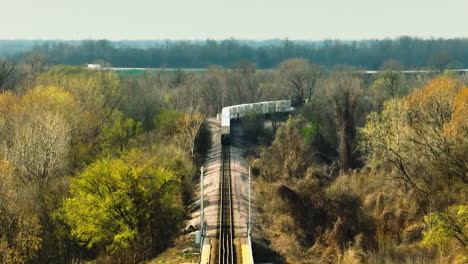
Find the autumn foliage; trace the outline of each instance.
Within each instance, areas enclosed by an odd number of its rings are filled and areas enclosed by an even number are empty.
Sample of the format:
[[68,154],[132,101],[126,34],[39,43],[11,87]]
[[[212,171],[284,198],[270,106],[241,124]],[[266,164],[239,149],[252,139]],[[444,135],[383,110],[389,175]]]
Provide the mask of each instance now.
[[[269,147],[263,150],[259,159],[255,160],[254,167],[260,172],[256,187],[261,215],[259,232],[271,241],[271,246],[284,257],[288,263],[352,263],[464,263],[467,259],[468,225],[466,209],[468,185],[468,111],[468,89],[461,80],[444,75],[430,80],[424,85],[406,96],[390,95],[375,112],[370,112],[361,127],[357,129],[358,150],[364,163],[363,167],[338,174],[335,166],[320,164],[314,157],[314,145],[307,140],[307,116],[291,118],[277,130],[275,139]],[[345,106],[335,99],[343,93],[334,94],[327,90],[335,101],[332,107]],[[372,94],[384,91],[371,90]],[[375,85],[374,89],[384,89]],[[336,149],[341,150],[339,142]],[[346,85],[348,90],[353,85]]]
[[196,139],[204,118],[197,113],[186,114],[181,112],[177,119],[153,124],[154,130],[144,130],[142,122],[129,116],[122,104],[126,97],[118,76],[111,72],[90,72],[79,67],[57,66],[24,82],[15,91],[5,91],[0,94],[0,263],[69,263],[98,257],[109,262],[134,263],[144,260],[165,249],[178,230],[184,215],[183,205],[192,188],[193,157],[197,154],[195,148]]
[[407,192],[406,199],[412,199],[417,209],[416,215],[424,215],[425,224],[424,241],[425,245],[436,246],[446,248],[457,244],[466,250],[468,226],[465,209],[468,186],[468,158],[467,116],[468,88],[455,79],[447,76],[442,76],[431,80],[428,84],[405,97],[400,99],[393,99],[385,102],[381,113],[371,113],[368,117],[367,125],[361,130],[362,139],[361,147],[367,154],[367,163],[370,168],[386,171],[396,183],[401,184],[401,188]]

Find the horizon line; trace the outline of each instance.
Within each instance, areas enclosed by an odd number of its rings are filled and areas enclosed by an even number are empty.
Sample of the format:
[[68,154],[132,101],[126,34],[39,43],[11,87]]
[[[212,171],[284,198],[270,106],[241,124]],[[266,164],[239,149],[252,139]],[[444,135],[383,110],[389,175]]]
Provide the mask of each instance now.
[[101,38],[83,38],[77,39],[55,38],[0,38],[0,41],[100,41],[105,40],[113,42],[126,41],[223,41],[227,40],[248,41],[257,41],[257,42],[278,40],[287,41],[299,41],[309,42],[332,41],[361,41],[384,40],[397,40],[403,38],[410,38],[424,40],[447,40],[464,39],[468,39],[468,36],[452,37],[435,37],[437,36],[426,37],[406,35],[402,35],[395,37],[369,38],[346,39],[338,38],[307,39],[294,39],[286,37],[258,38],[259,39],[251,38],[238,38],[234,37],[222,38],[187,38],[183,39],[175,38],[158,38],[150,39],[152,38],[145,39],[147,38],[123,39]]

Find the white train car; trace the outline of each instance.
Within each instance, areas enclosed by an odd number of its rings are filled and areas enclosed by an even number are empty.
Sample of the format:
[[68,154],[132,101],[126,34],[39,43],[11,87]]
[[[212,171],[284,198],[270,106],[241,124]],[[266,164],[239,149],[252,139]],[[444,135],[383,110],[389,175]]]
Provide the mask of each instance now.
[[290,112],[294,110],[294,107],[291,106],[291,100],[281,100],[279,101],[272,101],[247,104],[236,105],[223,108],[221,114],[221,140],[223,145],[227,145],[230,144],[230,131],[231,119],[235,119],[243,117],[246,114],[252,111],[264,115],[279,112]]

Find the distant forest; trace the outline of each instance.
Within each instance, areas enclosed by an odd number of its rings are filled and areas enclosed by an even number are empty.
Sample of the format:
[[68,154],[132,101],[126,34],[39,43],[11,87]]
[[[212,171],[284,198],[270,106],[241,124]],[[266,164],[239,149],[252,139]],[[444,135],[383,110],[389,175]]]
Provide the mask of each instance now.
[[58,40],[0,40],[0,56],[6,56],[21,60],[32,52],[38,52],[45,53],[50,64],[82,65],[99,61],[103,61],[115,67],[184,68],[205,68],[211,65],[218,65],[229,67],[239,60],[247,60],[253,62],[260,69],[266,69],[273,68],[286,59],[299,57],[309,60],[314,63],[332,67],[338,65],[348,65],[370,70],[376,70],[386,61],[390,59],[398,60],[405,69],[424,68],[429,67],[433,64],[442,63],[448,68],[468,68],[468,38],[450,39],[423,39],[404,36],[396,39],[349,41],[332,40],[316,41],[300,41],[280,40],[252,41],[231,39],[219,41],[212,40],[200,41],[119,41],[97,40],[68,41]]

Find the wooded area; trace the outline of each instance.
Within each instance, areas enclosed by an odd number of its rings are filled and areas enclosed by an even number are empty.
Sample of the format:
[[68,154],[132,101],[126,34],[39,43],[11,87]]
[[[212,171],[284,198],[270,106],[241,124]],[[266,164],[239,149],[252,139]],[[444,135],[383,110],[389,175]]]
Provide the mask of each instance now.
[[100,263],[138,263],[154,258],[172,246],[189,212],[188,203],[193,196],[197,173],[211,141],[204,117],[215,116],[224,106],[261,101],[292,99],[298,110],[285,122],[265,127],[261,116],[251,113],[240,121],[246,132],[245,146],[253,169],[258,218],[254,228],[254,237],[266,242],[287,263],[309,263],[313,260],[329,263],[463,263],[467,261],[468,223],[467,193],[468,189],[468,76],[441,71],[428,73],[404,74],[398,71],[402,66],[396,59],[382,62],[382,71],[374,75],[364,75],[344,66],[331,68],[298,57],[282,61],[271,71],[258,70],[253,61],[238,60],[228,69],[212,65],[202,75],[179,70],[169,74],[163,71],[123,77],[106,70],[93,71],[76,66],[54,66],[43,53],[31,53],[22,63],[3,58],[0,63],[0,263],[71,263],[94,260]]
[[390,59],[399,60],[404,69],[410,69],[426,67],[435,69],[446,68],[468,68],[468,39],[421,39],[407,36],[394,39],[350,41],[329,40],[319,41],[298,41],[282,40],[260,41],[247,41],[231,39],[219,41],[214,40],[198,41],[119,41],[96,40],[74,41],[0,41],[0,56],[5,55],[14,56],[19,60],[31,52],[41,52],[47,55],[51,64],[82,65],[99,61],[103,61],[115,67],[182,68],[205,68],[211,65],[219,65],[225,67],[230,67],[239,60],[247,60],[253,63],[260,69],[270,69],[275,67],[284,60],[291,58],[303,58],[328,67],[339,65],[349,65],[370,70],[377,70],[386,61]]

